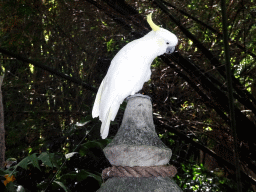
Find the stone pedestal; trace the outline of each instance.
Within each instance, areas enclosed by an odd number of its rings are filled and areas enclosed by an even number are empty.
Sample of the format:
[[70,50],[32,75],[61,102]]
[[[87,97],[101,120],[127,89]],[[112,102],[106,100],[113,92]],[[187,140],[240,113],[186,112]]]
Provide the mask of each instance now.
[[[122,124],[112,142],[104,148],[104,153],[109,161],[114,166],[132,167],[137,166],[153,166],[166,165],[170,160],[172,153],[171,149],[167,148],[164,143],[160,140],[155,131],[155,127],[153,121],[151,99],[148,97],[136,95],[129,98],[123,119]],[[114,177],[107,180],[97,192],[151,192],[178,192],[182,191],[176,183],[171,178],[167,177],[163,178],[163,177]]]

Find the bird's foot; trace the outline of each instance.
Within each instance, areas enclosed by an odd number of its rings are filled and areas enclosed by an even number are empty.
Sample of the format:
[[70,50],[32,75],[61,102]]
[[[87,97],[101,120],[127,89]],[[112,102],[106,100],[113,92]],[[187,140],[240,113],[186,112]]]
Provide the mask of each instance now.
[[149,99],[151,102],[152,100],[150,96],[149,98],[149,96],[138,93],[137,93],[133,95],[131,95],[127,97],[126,97],[125,101],[126,100],[127,103],[130,98],[139,97],[143,97]]

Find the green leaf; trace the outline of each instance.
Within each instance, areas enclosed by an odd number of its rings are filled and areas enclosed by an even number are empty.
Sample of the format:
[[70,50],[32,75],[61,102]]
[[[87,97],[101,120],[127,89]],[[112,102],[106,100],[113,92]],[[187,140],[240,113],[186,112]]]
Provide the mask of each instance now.
[[36,153],[33,154],[28,156],[29,160],[31,161],[33,166],[36,167],[41,171],[39,164],[38,159],[36,155]]
[[81,170],[77,175],[77,180],[80,181],[81,181],[87,178],[87,177],[91,177],[95,179],[101,184],[102,180],[101,181],[101,176],[99,175],[94,174],[86,171],[85,170]]
[[101,185],[102,181],[100,173],[99,175],[85,171],[86,170],[80,170],[78,173],[74,172],[68,173],[62,176],[60,180],[64,182],[68,179],[74,180],[79,182],[84,180],[88,177],[91,177],[98,181],[99,185]]
[[60,180],[62,181],[66,181],[67,179],[76,180],[77,176],[77,173],[73,172],[69,173],[68,173],[61,176]]
[[[54,166],[51,160],[50,156],[51,154],[47,153],[48,152],[44,152],[42,153],[38,156],[38,160],[40,160],[46,165],[53,168]],[[53,153],[52,156],[53,155],[54,155]]]
[[29,165],[30,159],[27,157],[22,160],[17,164],[15,169],[18,167],[22,167],[23,169],[27,169],[28,163]]
[[109,142],[110,144],[111,140],[109,139],[103,139],[105,140],[89,141],[84,144],[82,144],[79,152],[80,155],[83,156],[86,154],[87,154],[87,152],[89,149],[96,148],[104,149]]
[[8,191],[12,192],[16,191],[15,187],[13,182],[9,182],[6,187]]
[[70,191],[63,183],[58,181],[54,181],[54,183],[58,184],[61,188],[63,188],[65,192],[69,192]]
[[81,170],[78,175],[79,178],[80,174],[85,173],[83,174],[87,174],[87,177],[91,177],[98,181],[99,185],[101,185],[102,181],[102,179],[100,175],[98,175],[88,172],[84,170]]

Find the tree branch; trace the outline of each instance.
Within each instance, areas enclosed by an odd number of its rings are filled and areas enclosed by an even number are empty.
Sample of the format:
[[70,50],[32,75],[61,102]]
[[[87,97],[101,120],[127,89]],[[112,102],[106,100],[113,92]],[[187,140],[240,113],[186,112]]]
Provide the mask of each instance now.
[[47,66],[42,64],[42,63],[29,59],[17,54],[11,52],[4,49],[0,47],[0,52],[2,52],[2,53],[15,58],[21,61],[32,64],[33,65],[36,67],[40,68],[53,74],[63,78],[72,82],[76,84],[80,85],[86,89],[91,91],[93,92],[97,92],[97,88],[93,87],[92,86],[81,81],[75,78],[71,77],[70,76],[63,73],[57,71]]

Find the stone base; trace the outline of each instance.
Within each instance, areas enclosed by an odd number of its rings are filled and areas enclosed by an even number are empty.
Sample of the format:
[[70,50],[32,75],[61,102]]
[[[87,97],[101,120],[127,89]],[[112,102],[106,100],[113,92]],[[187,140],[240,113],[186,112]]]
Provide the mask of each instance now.
[[[129,98],[123,118],[122,124],[112,142],[108,144],[104,150],[104,153],[112,165],[126,167],[146,167],[164,165],[168,164],[172,154],[172,151],[161,141],[156,132],[153,121],[152,108],[152,104],[149,97],[141,94],[137,94]],[[180,192],[182,191],[176,183],[170,177],[136,177],[139,175],[131,175],[135,177],[113,177],[107,180],[97,192]]]
[[111,165],[118,166],[127,166],[131,167],[138,166],[155,166],[164,165],[168,164],[172,155],[172,153],[171,149],[165,148],[160,148],[155,146],[139,145],[128,145],[123,144],[119,145],[116,145],[111,147],[107,147],[104,149],[104,153],[107,158],[111,164]]
[[168,177],[164,178],[162,177],[142,178],[129,178],[113,177],[115,178],[108,179],[101,187],[97,192],[182,192],[182,191],[178,185],[172,179]]

